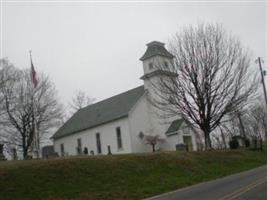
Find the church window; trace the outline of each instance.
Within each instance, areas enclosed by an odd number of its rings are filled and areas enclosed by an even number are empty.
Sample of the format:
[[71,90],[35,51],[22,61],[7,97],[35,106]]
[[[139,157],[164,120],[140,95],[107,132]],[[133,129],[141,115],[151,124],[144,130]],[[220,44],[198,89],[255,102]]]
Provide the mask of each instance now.
[[62,156],[64,156],[64,146],[63,142],[60,146],[61,157]]
[[138,136],[139,136],[140,139],[143,139],[144,137],[144,136],[143,132],[140,132]]
[[101,142],[100,133],[97,133],[96,136],[96,141],[97,149],[97,153],[100,154],[102,153],[101,144]]
[[117,127],[116,129],[117,143],[118,149],[121,149],[123,147],[122,144],[121,130],[120,127]]
[[151,61],[149,64],[149,69],[152,70],[153,68],[153,63]]
[[78,138],[77,141],[77,153],[78,155],[82,154],[82,143],[81,138]]

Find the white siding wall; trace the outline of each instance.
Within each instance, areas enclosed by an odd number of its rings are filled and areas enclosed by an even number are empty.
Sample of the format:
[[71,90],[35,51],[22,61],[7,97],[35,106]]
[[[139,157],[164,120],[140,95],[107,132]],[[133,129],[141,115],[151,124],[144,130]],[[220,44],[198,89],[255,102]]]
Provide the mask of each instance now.
[[[174,118],[170,119],[163,119],[158,117],[156,113],[155,109],[146,99],[146,95],[144,95],[137,103],[131,111],[129,115],[129,126],[131,134],[132,148],[133,152],[137,153],[140,152],[151,152],[151,146],[145,145],[143,141],[139,137],[139,133],[142,132],[147,135],[149,134],[154,135],[159,135],[166,140],[165,142],[157,146],[156,148],[161,150],[172,151],[176,150],[176,144],[184,143],[183,139],[183,135],[189,135],[192,137],[193,149],[196,150],[196,140],[194,132],[190,129],[188,129],[184,132],[180,131],[178,135],[174,135],[169,137],[166,137],[165,133],[170,125],[171,121],[175,120],[175,119],[179,118],[178,116]],[[185,127],[182,125],[182,129]]]
[[132,148],[133,152],[136,153],[145,152],[149,152],[151,151],[151,147],[147,145],[145,145],[143,140],[139,138],[139,133],[142,132],[145,134],[152,128],[152,125],[150,117],[148,111],[147,102],[144,95],[138,101],[129,114],[129,126],[131,134]]
[[[129,128],[128,123],[128,118],[125,118],[118,120],[90,129],[68,136],[54,140],[54,145],[55,151],[60,154],[60,144],[64,143],[64,148],[65,152],[69,155],[77,155],[76,146],[77,148],[77,139],[80,138],[82,139],[82,149],[87,146],[89,155],[91,150],[94,151],[95,155],[97,154],[96,137],[96,133],[100,133],[102,153],[104,155],[108,154],[108,150],[107,146],[110,145],[112,154],[119,154],[130,153],[132,152],[130,136]],[[121,131],[122,142],[123,148],[118,150],[116,131],[116,127],[120,127]]]
[[[165,137],[165,133],[168,128],[170,124],[173,120],[177,119],[177,117],[171,118],[168,117],[166,113],[162,110],[158,109],[154,106],[150,104],[152,103],[147,102],[146,104],[147,110],[152,126],[153,130],[153,134],[157,134],[162,136],[163,138]],[[169,67],[168,68],[164,68],[164,62],[167,62],[170,67],[174,61],[172,59],[160,56],[154,56],[143,61],[143,65],[144,73],[147,74],[155,70],[160,66],[161,66],[161,68],[167,71],[171,71]],[[144,80],[144,84],[145,88],[148,92],[147,95],[152,101],[156,101],[160,102],[161,101],[160,96],[156,94],[159,92],[155,86],[160,84],[158,82],[161,75],[157,75]],[[154,64],[156,68],[152,70],[149,70],[149,63],[154,63]]]
[[[156,114],[154,109],[155,109],[146,99],[146,93],[137,103],[134,108],[133,107],[129,115],[129,125],[131,134],[132,146],[133,152],[150,152],[152,151],[151,146],[144,144],[144,140],[140,139],[139,134],[141,132],[142,132],[146,135],[160,135],[162,139],[163,138],[166,138],[165,133],[170,124],[166,123],[162,123],[162,119],[159,119]],[[163,144],[157,145],[156,149],[166,150],[170,150],[170,148],[168,144],[164,143]],[[175,147],[171,150],[175,150]]]
[[[196,150],[196,139],[194,134],[192,130],[188,129],[187,134],[181,131],[176,135],[166,137],[165,133],[170,124],[173,119],[165,119],[166,123],[161,124],[157,116],[154,112],[154,108],[146,99],[146,94],[140,98],[136,104],[131,110],[128,118],[125,118],[108,123],[88,130],[82,131],[78,133],[58,139],[54,141],[54,147],[56,152],[60,153],[60,144],[64,143],[64,148],[65,152],[69,155],[77,155],[77,139],[81,137],[82,143],[82,150],[86,147],[88,148],[88,152],[90,155],[90,151],[94,151],[95,156],[97,154],[96,133],[100,133],[101,141],[102,154],[105,155],[109,152],[107,146],[110,145],[112,154],[136,153],[147,152],[152,152],[151,146],[144,144],[143,140],[139,138],[139,133],[143,132],[144,134],[159,135],[166,140],[163,144],[158,145],[156,148],[161,150],[174,151],[176,144],[180,144],[184,142],[183,139],[183,135],[191,135],[193,145],[193,149]],[[123,148],[119,150],[117,144],[116,128],[120,126]]]
[[166,146],[169,147],[168,150],[173,151],[177,150],[176,149],[176,145],[178,144],[182,144],[183,142],[183,138],[181,134],[175,134],[177,135],[173,135],[166,137],[166,144],[167,142]]
[[[144,74],[148,74],[158,69],[166,70],[170,70],[172,65],[174,64],[172,59],[160,56],[154,56],[152,57],[147,59],[143,61],[143,68]],[[151,69],[149,68],[149,64],[151,63],[153,64],[153,68]],[[166,62],[168,63],[168,67],[166,69],[165,65],[165,61]]]
[[173,135],[169,136],[166,137],[166,149],[171,150],[176,150],[176,145],[179,144],[184,144],[184,141],[183,136],[191,136],[192,140],[193,150],[197,151],[196,136],[193,130],[185,126],[184,122],[181,126],[180,131],[179,129],[178,134]]
[[[183,133],[169,137],[166,137],[165,133],[169,127],[172,121],[178,119],[180,116],[174,116],[176,117],[169,118],[164,111],[156,108],[147,101],[145,95],[142,101],[138,106],[132,113],[130,119],[130,128],[132,135],[133,147],[134,151],[143,151],[145,150],[138,142],[136,134],[138,134],[142,128],[144,133],[150,132],[150,134],[155,135],[159,135],[166,140],[163,144],[159,145],[160,150],[176,150],[176,144],[184,143],[183,138]],[[143,66],[144,74],[148,74],[156,70],[161,65],[161,69],[168,70],[172,71],[171,67],[174,63],[173,64],[173,59],[167,58],[160,56],[154,56],[143,61]],[[158,85],[159,76],[155,76],[144,80],[144,84],[145,88],[148,92],[152,99],[157,99],[157,101],[160,101],[159,96],[155,94],[154,87],[153,85]],[[189,135],[192,137],[193,149],[196,150],[196,140],[193,130],[188,130]],[[154,67],[153,69],[149,69],[149,63],[153,63]],[[164,62],[168,62],[169,67],[165,69]],[[146,114],[143,113],[146,112]]]

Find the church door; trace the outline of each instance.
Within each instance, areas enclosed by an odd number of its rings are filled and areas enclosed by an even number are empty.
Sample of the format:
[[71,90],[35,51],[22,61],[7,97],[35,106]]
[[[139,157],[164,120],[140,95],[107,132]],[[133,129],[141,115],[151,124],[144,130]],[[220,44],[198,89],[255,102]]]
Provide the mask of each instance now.
[[183,136],[184,144],[186,144],[188,146],[188,150],[191,151],[193,150],[192,140],[191,136]]

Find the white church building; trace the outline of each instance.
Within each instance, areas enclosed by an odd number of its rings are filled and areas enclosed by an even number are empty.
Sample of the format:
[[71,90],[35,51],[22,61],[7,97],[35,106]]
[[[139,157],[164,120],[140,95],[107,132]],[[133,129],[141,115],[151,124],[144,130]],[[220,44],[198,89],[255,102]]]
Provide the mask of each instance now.
[[[197,150],[196,133],[185,121],[178,116],[171,119],[165,119],[157,115],[157,109],[149,102],[148,97],[153,92],[151,88],[151,81],[155,80],[163,74],[170,73],[167,68],[172,64],[174,56],[165,48],[164,43],[155,41],[148,44],[146,52],[140,59],[143,64],[144,75],[140,78],[144,81],[144,85],[138,87],[93,104],[79,110],[52,136],[54,143],[54,149],[60,156],[81,154],[83,152],[88,152],[88,154],[96,155],[100,154],[105,155],[109,153],[116,154],[152,152],[151,146],[145,143],[144,137],[148,135],[158,135],[165,141],[156,145],[156,150],[161,151],[174,151],[180,144],[187,144],[190,150]],[[164,70],[160,70],[154,66],[155,62],[164,65]]]

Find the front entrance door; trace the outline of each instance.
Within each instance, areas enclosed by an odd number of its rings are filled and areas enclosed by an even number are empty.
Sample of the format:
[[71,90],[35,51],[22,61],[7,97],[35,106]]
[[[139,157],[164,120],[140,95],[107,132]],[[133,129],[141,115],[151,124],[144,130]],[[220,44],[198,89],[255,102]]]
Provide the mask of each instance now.
[[184,144],[186,144],[188,146],[188,150],[191,151],[193,150],[192,140],[191,136],[183,136]]

